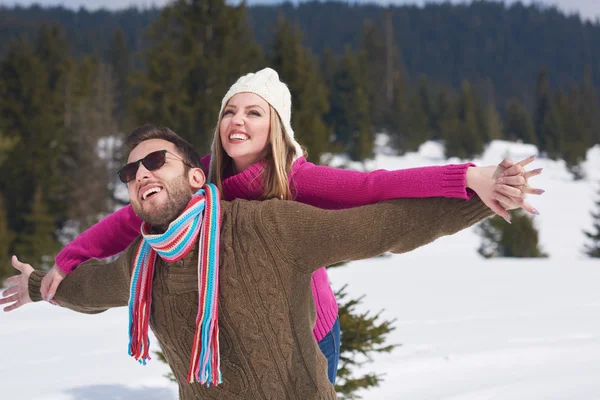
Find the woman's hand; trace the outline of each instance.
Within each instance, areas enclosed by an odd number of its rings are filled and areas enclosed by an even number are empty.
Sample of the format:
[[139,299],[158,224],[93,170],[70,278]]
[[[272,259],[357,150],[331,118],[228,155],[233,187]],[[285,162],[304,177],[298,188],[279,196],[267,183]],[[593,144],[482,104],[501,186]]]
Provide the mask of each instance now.
[[55,264],[48,272],[44,277],[42,281],[40,291],[43,299],[52,303],[56,305],[59,304],[52,300],[54,296],[59,285],[66,276],[66,273],[61,270]]
[[529,178],[539,175],[543,169],[536,169],[527,171],[523,168],[535,160],[535,156],[531,156],[515,164],[510,158],[504,159],[501,163],[496,166],[478,167],[469,167],[466,176],[466,186],[476,192],[483,202],[497,214],[503,217],[506,221],[510,223],[510,215],[507,210],[522,208],[531,213],[538,215],[538,211],[524,200],[526,194],[543,194],[544,190],[530,187],[528,183]]

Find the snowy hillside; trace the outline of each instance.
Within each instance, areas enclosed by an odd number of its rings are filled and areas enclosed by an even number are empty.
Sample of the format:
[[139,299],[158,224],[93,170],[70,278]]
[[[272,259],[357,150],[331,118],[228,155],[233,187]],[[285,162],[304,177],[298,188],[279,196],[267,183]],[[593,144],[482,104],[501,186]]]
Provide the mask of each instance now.
[[[543,175],[532,180],[532,186],[544,188],[547,192],[540,197],[532,196],[528,200],[542,213],[535,220],[543,250],[551,256],[546,260],[485,260],[476,255],[479,239],[471,229],[437,241],[412,253],[356,262],[329,272],[334,289],[347,284],[352,297],[365,294],[365,307],[374,311],[385,309],[384,318],[397,320],[390,342],[403,344],[391,354],[378,356],[365,370],[385,374],[385,382],[378,388],[363,393],[363,399],[458,400],[567,399],[592,400],[600,397],[600,260],[587,259],[580,253],[585,239],[581,230],[591,228],[590,214],[600,186],[600,145],[589,151],[585,170],[588,178],[577,182],[572,181],[562,162],[538,159],[531,166],[544,168]],[[176,389],[164,376],[168,367],[154,359],[145,367],[137,365],[127,354],[127,309],[119,309],[95,316],[81,315],[46,304],[34,304],[8,314],[0,313],[0,398],[26,400],[176,399]],[[460,161],[443,159],[442,147],[429,141],[417,152],[398,157],[381,153],[366,167],[395,169]],[[488,147],[478,165],[495,164],[508,155],[516,160],[538,153],[534,146],[495,141]]]

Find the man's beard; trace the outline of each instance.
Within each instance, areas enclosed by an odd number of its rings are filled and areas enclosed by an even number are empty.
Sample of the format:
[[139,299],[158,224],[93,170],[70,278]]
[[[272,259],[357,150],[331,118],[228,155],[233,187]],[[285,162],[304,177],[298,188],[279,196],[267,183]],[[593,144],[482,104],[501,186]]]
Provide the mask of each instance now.
[[148,223],[153,227],[164,231],[168,228],[169,224],[179,217],[192,198],[192,195],[186,175],[182,175],[175,178],[168,182],[168,194],[166,203],[154,210],[144,210],[140,203],[132,203],[133,210],[140,218]]

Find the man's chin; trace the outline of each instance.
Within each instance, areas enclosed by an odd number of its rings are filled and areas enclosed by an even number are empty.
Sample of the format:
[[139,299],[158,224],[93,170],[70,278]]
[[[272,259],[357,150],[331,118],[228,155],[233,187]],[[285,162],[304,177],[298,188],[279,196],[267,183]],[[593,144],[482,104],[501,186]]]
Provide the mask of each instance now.
[[162,206],[164,206],[164,204],[161,205],[160,202],[156,201],[158,199],[149,198],[149,199],[136,202],[137,203],[131,203],[134,211],[138,214],[147,214],[152,212],[156,212]]
[[178,217],[188,204],[192,196],[187,180],[183,176],[174,179],[167,185],[164,186],[162,191],[151,196],[145,200],[141,201],[137,199],[131,202],[134,212],[142,219],[151,225],[155,228],[166,228]]
[[132,204],[133,211],[142,219],[146,222],[153,226],[163,225],[165,218],[160,214],[163,214],[165,210],[165,204],[161,204],[164,202],[159,202],[153,201],[149,199],[140,204]]

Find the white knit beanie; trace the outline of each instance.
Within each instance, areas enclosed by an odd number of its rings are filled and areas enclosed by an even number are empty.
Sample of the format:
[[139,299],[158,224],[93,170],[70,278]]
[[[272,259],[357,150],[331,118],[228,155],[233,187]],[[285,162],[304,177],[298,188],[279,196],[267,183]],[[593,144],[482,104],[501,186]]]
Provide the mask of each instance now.
[[[277,112],[283,125],[284,134],[288,135],[292,142],[295,148],[295,159],[299,158],[303,156],[302,148],[294,138],[294,133],[291,124],[291,94],[286,84],[280,81],[279,77],[276,71],[270,68],[265,68],[255,73],[250,73],[239,78],[230,88],[223,98],[218,116],[220,118],[224,108],[232,97],[239,93],[245,92],[257,94],[270,104]],[[212,150],[214,154],[215,151],[215,140],[213,138]],[[211,171],[213,167],[212,158],[211,158]]]

